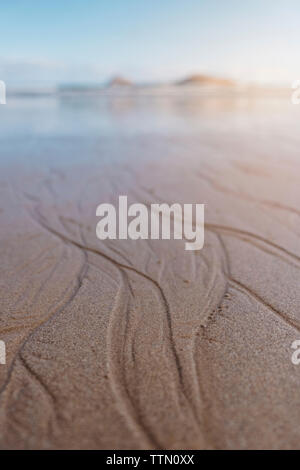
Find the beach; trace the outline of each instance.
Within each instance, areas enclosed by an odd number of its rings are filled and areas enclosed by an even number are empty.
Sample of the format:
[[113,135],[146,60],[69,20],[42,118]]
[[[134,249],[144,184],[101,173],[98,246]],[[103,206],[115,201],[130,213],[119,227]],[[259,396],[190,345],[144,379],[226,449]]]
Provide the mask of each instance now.
[[[292,363],[292,343],[300,338],[300,244],[299,133],[300,107],[292,105],[288,97],[211,95],[194,97],[183,92],[168,95],[164,93],[94,96],[75,94],[66,96],[14,97],[1,108],[0,121],[0,338],[6,345],[6,365],[0,365],[0,449],[299,449],[300,435],[300,367]],[[185,240],[99,240],[96,236],[96,207],[102,203],[118,204],[119,195],[127,195],[129,203],[205,204],[205,239],[202,251],[185,251]]]

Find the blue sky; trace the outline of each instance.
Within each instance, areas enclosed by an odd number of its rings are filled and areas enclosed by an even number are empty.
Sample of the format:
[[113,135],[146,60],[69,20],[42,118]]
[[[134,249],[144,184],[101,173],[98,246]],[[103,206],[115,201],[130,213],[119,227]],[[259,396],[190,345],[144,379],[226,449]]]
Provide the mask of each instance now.
[[13,83],[38,81],[53,82],[102,81],[115,74],[121,74],[138,81],[169,80],[198,72],[215,74],[249,81],[256,80],[268,82],[290,82],[300,78],[300,0],[43,0],[0,0],[0,79]]

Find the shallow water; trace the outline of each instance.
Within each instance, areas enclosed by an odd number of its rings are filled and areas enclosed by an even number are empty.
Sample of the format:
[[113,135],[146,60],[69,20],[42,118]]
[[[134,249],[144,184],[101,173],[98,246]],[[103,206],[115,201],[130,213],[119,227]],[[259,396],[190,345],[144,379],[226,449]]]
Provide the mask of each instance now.
[[[203,135],[222,136],[227,135],[234,139],[242,138],[246,134],[254,139],[262,139],[271,135],[278,139],[288,140],[288,145],[298,144],[298,128],[300,121],[300,106],[291,106],[289,93],[277,98],[275,92],[270,96],[205,96],[190,95],[183,93],[171,94],[157,93],[123,95],[117,94],[69,94],[42,96],[8,96],[6,105],[0,106],[0,166],[5,167],[16,164],[38,168],[62,164],[72,165],[105,158],[111,145],[111,158],[124,159],[122,140],[130,140],[134,146],[134,139],[140,140],[145,138],[153,144],[152,158],[156,158],[156,140],[170,139],[170,150],[173,144],[172,139],[184,142],[189,146],[198,144]],[[106,151],[99,154],[98,145],[105,145]],[[145,158],[142,151],[139,158]],[[127,152],[126,158],[131,158]]]
[[117,134],[132,136],[142,134],[174,135],[179,134],[187,135],[194,134],[203,129],[214,125],[224,129],[242,126],[256,121],[261,124],[268,120],[275,124],[293,121],[299,115],[299,107],[291,104],[288,92],[282,96],[282,91],[277,98],[275,92],[270,96],[248,96],[244,94],[235,96],[227,95],[215,95],[201,96],[182,93],[171,94],[134,94],[121,96],[117,93],[108,95],[102,94],[56,94],[43,96],[33,95],[8,96],[6,105],[2,105],[0,109],[0,138],[19,137],[92,136],[99,137]]

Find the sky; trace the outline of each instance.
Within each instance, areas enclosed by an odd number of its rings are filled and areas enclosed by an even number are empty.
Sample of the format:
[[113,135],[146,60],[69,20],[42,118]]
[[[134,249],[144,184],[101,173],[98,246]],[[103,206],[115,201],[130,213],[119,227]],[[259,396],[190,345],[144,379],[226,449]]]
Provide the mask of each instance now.
[[181,78],[194,73],[206,73],[249,82],[254,81],[269,83],[283,82],[290,83],[300,78],[300,0],[294,0],[42,0],[0,0],[0,79],[13,84],[23,83],[102,82],[115,75],[121,75],[138,82],[167,81]]

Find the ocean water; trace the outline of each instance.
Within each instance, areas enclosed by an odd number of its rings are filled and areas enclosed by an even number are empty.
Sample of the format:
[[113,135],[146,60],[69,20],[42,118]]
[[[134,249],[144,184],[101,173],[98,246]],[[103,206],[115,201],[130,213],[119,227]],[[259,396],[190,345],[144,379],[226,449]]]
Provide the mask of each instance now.
[[[183,92],[169,93],[165,90],[143,93],[120,93],[112,91],[108,94],[102,93],[71,93],[46,95],[24,94],[8,96],[6,105],[0,105],[0,166],[21,163],[34,166],[61,164],[72,164],[100,158],[112,155],[122,158],[124,140],[134,142],[144,139],[153,144],[153,159],[156,153],[155,142],[168,141],[170,149],[179,142],[188,145],[198,145],[203,136],[210,136],[214,142],[220,136],[229,136],[233,139],[243,139],[245,135],[258,139],[265,137],[278,139],[281,135],[290,145],[298,143],[298,131],[300,124],[300,106],[292,105],[289,92],[269,95],[265,96],[261,93],[257,95],[219,93],[197,94]],[[106,148],[105,152],[99,152],[99,147]]]
[[256,94],[248,95],[244,93],[230,95],[223,93],[202,95],[183,92],[172,94],[163,91],[159,93],[120,94],[116,92],[111,94],[91,93],[74,93],[41,95],[35,94],[23,94],[8,96],[6,105],[0,105],[0,138],[22,137],[93,136],[99,137],[117,134],[130,135],[155,133],[165,135],[181,133],[186,134],[193,134],[200,130],[206,125],[224,125],[241,126],[248,121],[272,119],[277,122],[284,116],[290,118],[299,114],[297,105],[292,105],[289,93],[278,92],[278,97],[275,90],[271,95]]

